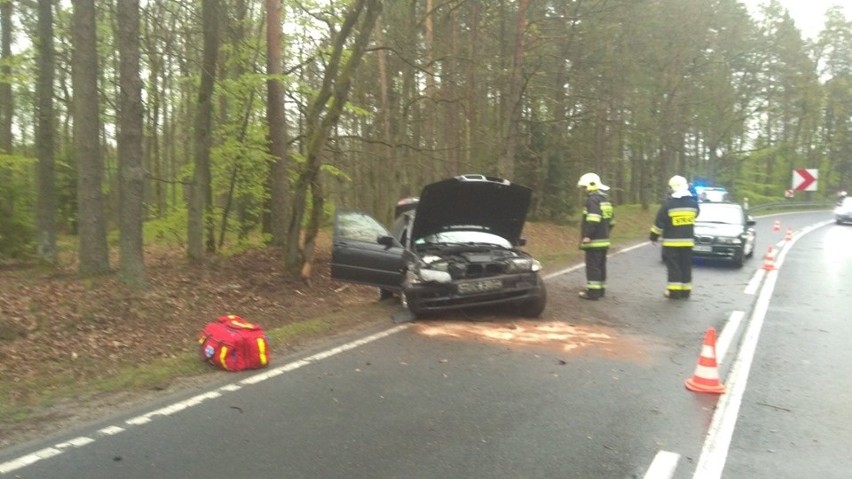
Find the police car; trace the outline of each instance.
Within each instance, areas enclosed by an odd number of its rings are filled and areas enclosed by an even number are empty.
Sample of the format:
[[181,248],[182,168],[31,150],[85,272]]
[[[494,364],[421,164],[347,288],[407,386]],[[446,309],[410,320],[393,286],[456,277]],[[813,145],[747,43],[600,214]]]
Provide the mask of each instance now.
[[738,204],[730,202],[717,202],[707,201],[700,205],[700,210],[694,227],[695,241],[692,249],[694,258],[730,261],[735,267],[742,267],[745,259],[753,256],[755,249],[756,241],[755,220]]

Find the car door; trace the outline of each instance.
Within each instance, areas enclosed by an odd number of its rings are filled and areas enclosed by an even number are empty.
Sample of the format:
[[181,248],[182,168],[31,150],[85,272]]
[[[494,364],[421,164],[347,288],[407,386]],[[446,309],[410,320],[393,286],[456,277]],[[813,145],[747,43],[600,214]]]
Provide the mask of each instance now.
[[364,213],[351,210],[338,210],[335,215],[331,265],[331,274],[334,279],[367,284],[387,289],[399,289],[402,281],[404,247],[397,239],[392,237],[385,228],[372,217]]

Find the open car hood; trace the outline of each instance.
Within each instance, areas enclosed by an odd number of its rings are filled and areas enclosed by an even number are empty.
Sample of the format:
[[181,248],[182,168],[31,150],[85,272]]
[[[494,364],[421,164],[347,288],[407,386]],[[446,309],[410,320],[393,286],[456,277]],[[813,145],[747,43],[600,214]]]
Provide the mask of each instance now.
[[426,185],[421,193],[412,228],[412,239],[416,240],[435,233],[457,230],[478,230],[485,231],[501,236],[514,245],[518,246],[531,198],[531,190],[527,187],[511,183],[507,180],[477,175],[465,175]]

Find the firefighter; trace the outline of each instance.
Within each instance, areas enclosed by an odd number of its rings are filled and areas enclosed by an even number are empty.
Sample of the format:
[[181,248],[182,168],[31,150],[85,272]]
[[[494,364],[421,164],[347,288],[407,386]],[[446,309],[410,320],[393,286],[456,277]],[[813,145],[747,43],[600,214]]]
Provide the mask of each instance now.
[[650,240],[656,244],[660,237],[663,249],[662,256],[667,268],[668,282],[664,295],[671,299],[688,299],[692,290],[692,248],[694,244],[694,224],[699,212],[699,205],[697,200],[689,190],[688,181],[682,176],[676,175],[670,179],[668,185],[670,193],[666,201],[662,204],[650,229]]
[[577,186],[586,192],[586,198],[581,225],[581,241],[579,246],[585,253],[586,281],[586,289],[578,293],[581,298],[591,300],[597,300],[605,295],[606,283],[606,265],[608,249],[610,245],[609,234],[614,225],[614,217],[612,205],[604,191],[610,190],[608,186],[604,185],[598,175],[594,173],[586,173],[580,177]]

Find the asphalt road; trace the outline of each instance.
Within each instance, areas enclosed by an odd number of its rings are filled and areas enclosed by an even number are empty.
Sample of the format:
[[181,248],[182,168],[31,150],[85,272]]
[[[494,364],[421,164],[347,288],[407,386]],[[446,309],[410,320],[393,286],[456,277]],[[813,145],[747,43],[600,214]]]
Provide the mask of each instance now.
[[[264,372],[234,374],[229,382],[171,397],[138,410],[0,452],[0,476],[27,478],[207,478],[230,477],[324,478],[524,478],[852,477],[852,402],[848,401],[851,324],[848,311],[852,270],[852,228],[828,224],[830,212],[788,214],[758,219],[758,244],[755,255],[742,269],[701,262],[694,267],[695,289],[689,302],[664,299],[665,269],[654,246],[647,243],[610,256],[607,298],[596,302],[581,301],[575,294],[584,284],[582,267],[548,276],[549,301],[543,318],[533,321],[487,312],[387,325],[368,337],[343,339],[311,354],[278,359]],[[694,374],[705,335],[710,326],[718,332],[718,370],[729,392],[721,396],[687,391],[683,382]],[[782,247],[771,272],[764,269],[763,254],[770,244]],[[796,233],[792,240],[783,240],[788,227]],[[782,222],[781,231],[772,231],[775,218]]]

